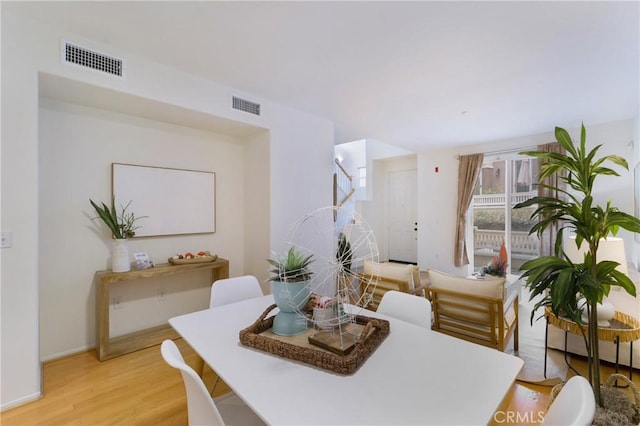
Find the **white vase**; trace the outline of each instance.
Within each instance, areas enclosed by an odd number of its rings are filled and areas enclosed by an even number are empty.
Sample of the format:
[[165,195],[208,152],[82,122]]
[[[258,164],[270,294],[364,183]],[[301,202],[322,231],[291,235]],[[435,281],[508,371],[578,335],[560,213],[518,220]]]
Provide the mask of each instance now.
[[127,241],[127,239],[114,239],[112,243],[111,257],[112,263],[112,272],[126,272],[131,270],[131,264],[129,256],[129,251]]

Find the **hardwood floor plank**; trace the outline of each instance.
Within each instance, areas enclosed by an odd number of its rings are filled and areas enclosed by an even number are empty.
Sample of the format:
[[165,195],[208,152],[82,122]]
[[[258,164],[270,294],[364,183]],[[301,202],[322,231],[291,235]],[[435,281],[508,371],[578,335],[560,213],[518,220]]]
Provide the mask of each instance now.
[[[47,362],[43,365],[44,383],[44,397],[38,400],[0,413],[0,422],[3,426],[60,425],[149,425],[170,426],[187,425],[187,412],[185,391],[180,373],[166,364],[160,354],[160,347],[154,346],[100,363],[94,350]],[[516,424],[523,425],[539,425],[539,418],[546,410],[550,401],[551,388],[516,382],[506,396],[496,413],[492,425]],[[198,356],[181,338],[177,343],[187,363],[197,369],[201,362]],[[585,358],[573,356],[572,363],[583,375],[587,372]],[[208,367],[205,371],[205,383],[211,388],[216,374]],[[613,372],[613,365],[603,362],[602,373],[603,380]],[[223,382],[219,382],[216,388],[216,395],[228,392],[228,386]],[[634,382],[640,387],[640,374],[634,370]],[[622,373],[629,374],[626,367]],[[427,412],[424,421],[428,420]]]
[[[187,425],[186,397],[180,373],[165,364],[160,354],[159,345],[103,362],[99,361],[95,351],[88,351],[45,363],[43,367],[44,381],[44,395],[41,399],[0,413],[0,422],[4,425],[144,425]],[[198,361],[197,355],[179,338],[177,343],[188,364],[195,365]]]

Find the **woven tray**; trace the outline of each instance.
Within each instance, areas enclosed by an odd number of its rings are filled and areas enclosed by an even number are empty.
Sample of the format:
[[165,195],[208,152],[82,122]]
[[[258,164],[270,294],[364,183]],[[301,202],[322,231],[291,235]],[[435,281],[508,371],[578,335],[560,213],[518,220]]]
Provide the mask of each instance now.
[[181,259],[168,258],[169,263],[177,265],[186,264],[202,263],[206,263],[215,261],[218,257],[218,255],[208,255],[204,256],[199,256],[189,259],[185,258]]
[[277,305],[273,304],[267,308],[254,324],[240,331],[240,342],[244,345],[252,347],[283,357],[299,361],[337,373],[347,375],[355,372],[375,350],[390,332],[390,326],[388,321],[359,315],[355,315],[355,322],[365,326],[363,331],[353,350],[348,355],[340,355],[312,345],[306,342],[309,333],[315,333],[315,330],[311,330],[304,334],[297,336],[286,337],[274,335],[270,330],[273,324],[274,316],[265,318]]

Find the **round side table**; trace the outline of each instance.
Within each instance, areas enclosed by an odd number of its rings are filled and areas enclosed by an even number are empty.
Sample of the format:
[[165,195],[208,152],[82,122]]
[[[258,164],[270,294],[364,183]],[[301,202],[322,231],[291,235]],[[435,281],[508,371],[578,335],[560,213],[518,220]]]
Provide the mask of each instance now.
[[[629,379],[632,379],[633,367],[633,342],[640,339],[640,321],[632,316],[616,311],[613,318],[609,322],[611,326],[598,326],[598,339],[602,341],[609,341],[616,344],[615,368],[615,372],[619,373],[619,346],[621,342],[629,342],[630,346],[629,367]],[[570,364],[567,358],[567,334],[571,333],[582,337],[582,330],[588,335],[588,324],[579,325],[570,319],[554,315],[549,306],[545,310],[545,315],[547,323],[547,327],[545,331],[545,350],[544,373],[546,379],[547,361],[548,326],[551,325],[565,331],[564,354],[565,363],[577,374],[579,374]]]

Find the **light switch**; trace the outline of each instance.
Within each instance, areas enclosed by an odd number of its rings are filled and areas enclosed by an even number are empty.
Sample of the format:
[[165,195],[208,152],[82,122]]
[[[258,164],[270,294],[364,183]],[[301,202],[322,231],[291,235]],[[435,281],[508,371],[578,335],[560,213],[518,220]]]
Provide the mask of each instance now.
[[3,248],[8,248],[12,246],[12,232],[10,231],[2,231],[0,234],[0,241],[1,239],[0,247]]

